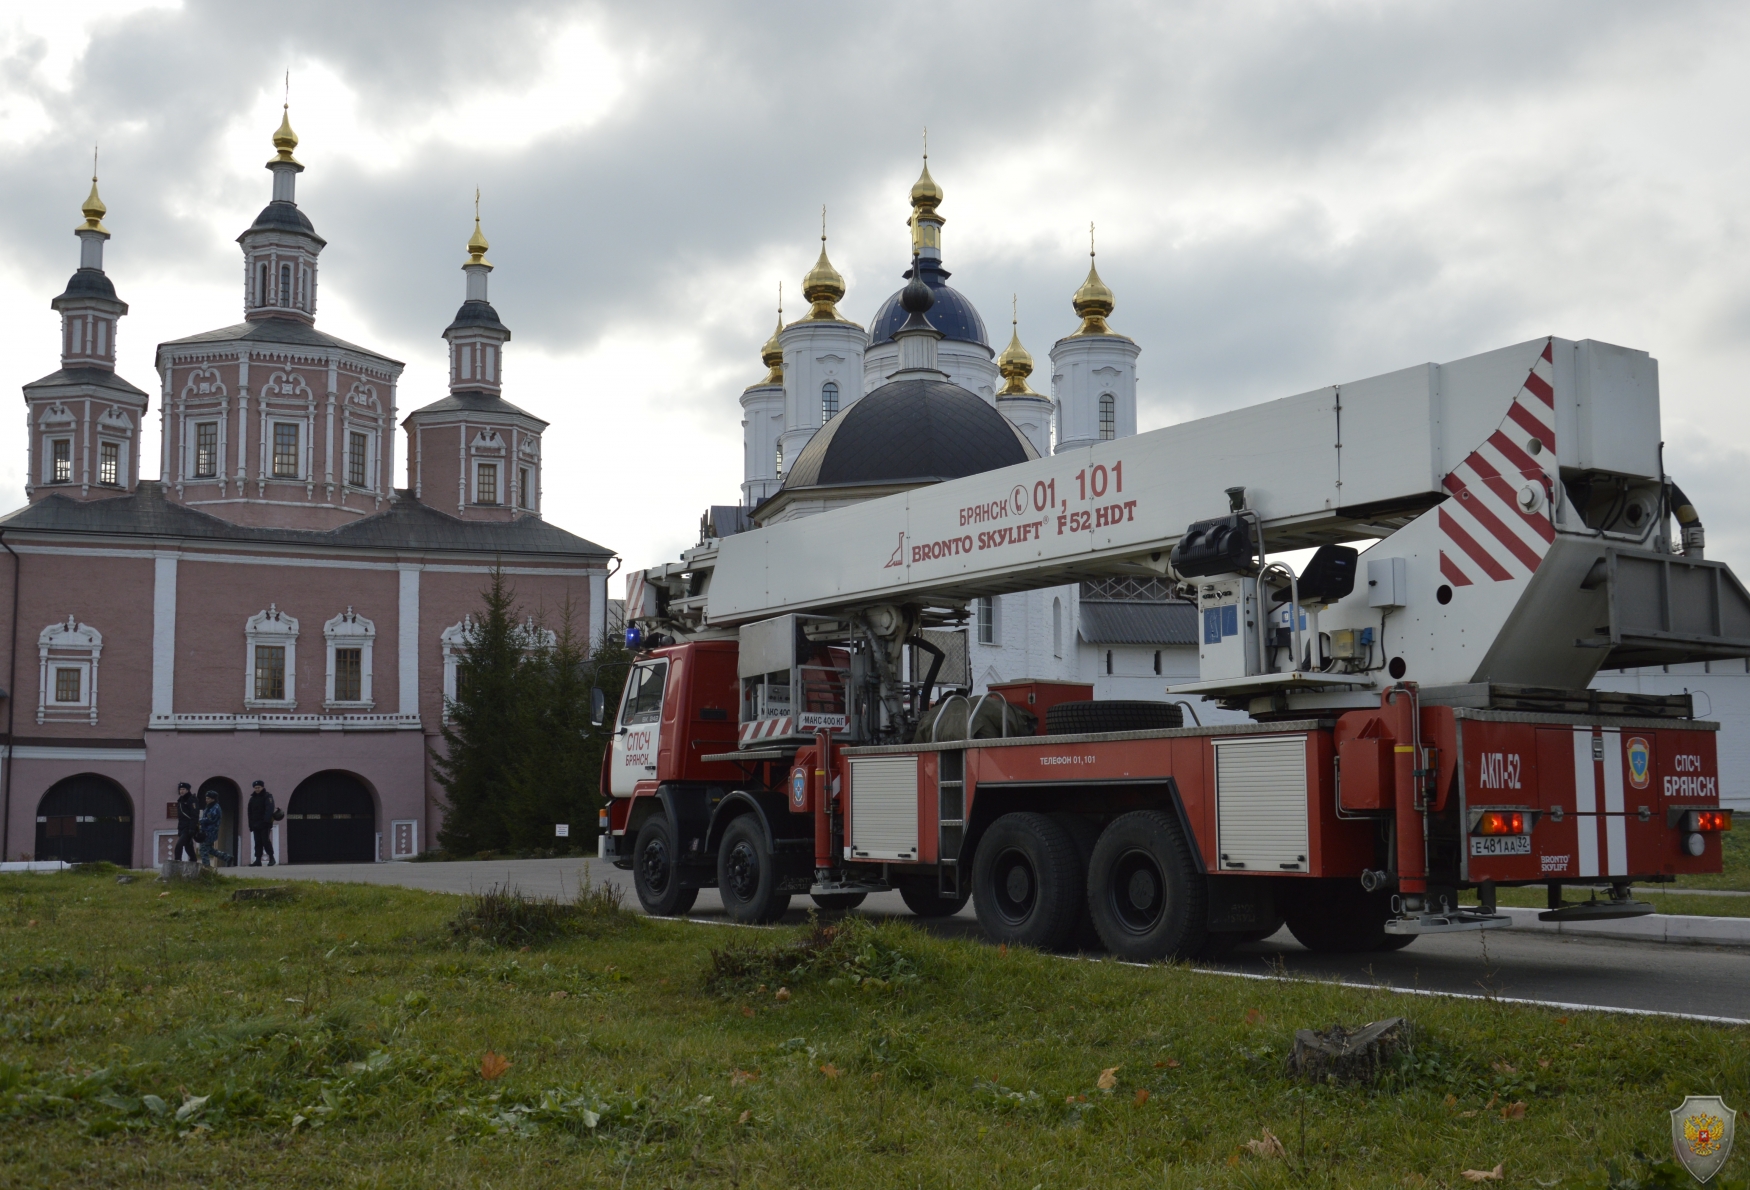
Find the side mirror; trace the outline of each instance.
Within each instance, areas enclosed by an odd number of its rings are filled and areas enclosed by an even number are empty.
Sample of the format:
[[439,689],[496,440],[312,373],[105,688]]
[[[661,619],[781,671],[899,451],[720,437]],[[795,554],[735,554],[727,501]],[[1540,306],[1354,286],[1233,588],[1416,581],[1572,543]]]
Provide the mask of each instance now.
[[606,702],[605,693],[599,686],[591,689],[591,723],[593,727],[600,728],[604,725],[606,714]]

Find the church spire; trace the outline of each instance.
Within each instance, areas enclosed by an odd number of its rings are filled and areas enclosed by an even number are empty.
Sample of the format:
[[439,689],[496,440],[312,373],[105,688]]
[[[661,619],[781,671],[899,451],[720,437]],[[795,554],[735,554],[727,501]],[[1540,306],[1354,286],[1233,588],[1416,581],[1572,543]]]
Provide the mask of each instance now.
[[1113,333],[1105,321],[1115,307],[1115,298],[1112,291],[1099,276],[1095,265],[1094,224],[1090,221],[1090,269],[1087,277],[1072,297],[1072,308],[1083,321],[1074,335],[1105,335]]
[[467,243],[468,258],[461,267],[466,276],[464,301],[444,335],[450,346],[450,388],[452,393],[481,392],[496,395],[501,392],[503,344],[510,340],[511,334],[488,301],[488,275],[495,267],[484,257],[490,246],[482,230],[479,211],[480,195],[477,188],[475,195],[474,230]]
[[779,338],[783,328],[782,285],[780,281],[778,295],[777,324],[772,335],[761,348],[761,360],[768,368],[768,374],[760,384],[765,385],[781,385],[783,381],[783,350]]
[[317,258],[325,243],[296,204],[295,180],[305,167],[292,155],[300,140],[289,123],[289,74],[287,100],[282,106],[282,121],[271,137],[276,154],[264,164],[273,177],[271,200],[238,239],[246,260],[246,320],[278,318],[313,324],[316,305]]
[[936,210],[946,195],[930,174],[928,163],[927,127],[924,131],[923,167],[920,176],[911,189],[909,199],[914,212],[907,222],[912,230],[913,253],[932,264],[938,264],[941,256],[941,231],[946,219]]
[[843,277],[831,264],[826,251],[826,209],[823,204],[822,213],[821,251],[815,266],[803,277],[802,288],[804,297],[813,304],[805,319],[819,321],[836,321],[843,320],[835,305],[845,296],[846,286]]
[[1018,294],[1013,300],[1011,341],[997,359],[998,368],[1005,381],[1004,386],[997,393],[997,397],[1020,396],[1039,396],[1029,387],[1028,378],[1034,370],[1034,360],[1018,338]]

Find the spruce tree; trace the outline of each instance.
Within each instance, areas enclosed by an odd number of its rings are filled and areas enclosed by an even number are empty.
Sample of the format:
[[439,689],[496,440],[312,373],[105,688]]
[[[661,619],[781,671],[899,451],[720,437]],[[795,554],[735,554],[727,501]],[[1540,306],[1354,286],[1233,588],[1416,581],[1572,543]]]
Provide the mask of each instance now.
[[526,656],[526,629],[518,621],[515,593],[497,567],[483,596],[483,610],[474,620],[458,667],[455,700],[448,702],[442,732],[446,748],[432,752],[437,779],[447,795],[448,807],[437,839],[446,851],[460,855],[503,849],[511,842],[506,813],[510,783],[529,738],[530,715],[526,698],[531,666]]

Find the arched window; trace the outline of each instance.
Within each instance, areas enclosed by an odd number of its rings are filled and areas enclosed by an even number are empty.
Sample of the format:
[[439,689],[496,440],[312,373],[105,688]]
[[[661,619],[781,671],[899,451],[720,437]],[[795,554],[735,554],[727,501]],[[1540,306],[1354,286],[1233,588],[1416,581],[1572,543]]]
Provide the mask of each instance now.
[[839,410],[839,388],[836,382],[830,381],[823,384],[821,402],[821,419],[823,425],[837,414]]
[[258,275],[258,282],[256,294],[256,305],[261,306],[268,305],[270,292],[269,285],[269,267],[265,262],[259,266]]
[[292,276],[290,264],[282,264],[280,268],[279,281],[279,305],[283,307],[290,307],[292,303]]
[[1111,440],[1115,438],[1115,397],[1107,392],[1099,397],[1099,436],[1101,440]]
[[783,474],[783,451],[781,442],[775,447],[775,476],[781,478]]

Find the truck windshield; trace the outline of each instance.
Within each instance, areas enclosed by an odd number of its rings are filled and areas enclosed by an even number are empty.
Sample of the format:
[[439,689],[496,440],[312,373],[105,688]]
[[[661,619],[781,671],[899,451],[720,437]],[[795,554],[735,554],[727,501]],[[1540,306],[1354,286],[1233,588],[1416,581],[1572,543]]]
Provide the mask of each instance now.
[[660,717],[667,667],[666,661],[637,664],[628,678],[623,724],[636,724],[656,722]]

